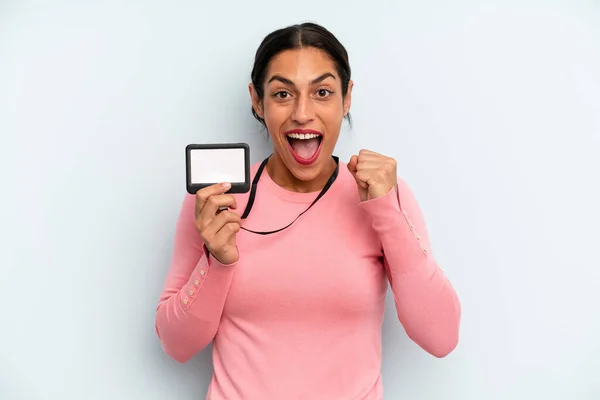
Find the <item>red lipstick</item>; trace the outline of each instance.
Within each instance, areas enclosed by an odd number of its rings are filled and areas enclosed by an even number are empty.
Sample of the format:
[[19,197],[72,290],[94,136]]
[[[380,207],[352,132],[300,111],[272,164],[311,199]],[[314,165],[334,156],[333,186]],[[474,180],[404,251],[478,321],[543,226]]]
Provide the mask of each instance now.
[[[320,131],[309,129],[302,129],[299,128],[286,131],[285,134],[288,145],[289,150],[296,162],[302,165],[310,165],[314,163],[319,157],[322,146],[322,134]],[[319,142],[317,147],[312,155],[308,158],[303,157],[297,153],[291,143],[294,140],[298,141],[307,140],[315,140],[313,139],[303,139],[293,138],[287,135],[292,135],[295,134],[308,134],[317,135]]]

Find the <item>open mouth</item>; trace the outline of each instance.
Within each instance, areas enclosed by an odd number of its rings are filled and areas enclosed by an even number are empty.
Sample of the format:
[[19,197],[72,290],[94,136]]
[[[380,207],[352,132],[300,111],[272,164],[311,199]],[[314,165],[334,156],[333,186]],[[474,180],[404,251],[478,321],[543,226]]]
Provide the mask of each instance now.
[[307,131],[304,130],[300,131],[290,131],[286,133],[286,136],[292,155],[297,162],[304,165],[312,164],[318,158],[320,151],[323,137],[321,133],[316,131]]

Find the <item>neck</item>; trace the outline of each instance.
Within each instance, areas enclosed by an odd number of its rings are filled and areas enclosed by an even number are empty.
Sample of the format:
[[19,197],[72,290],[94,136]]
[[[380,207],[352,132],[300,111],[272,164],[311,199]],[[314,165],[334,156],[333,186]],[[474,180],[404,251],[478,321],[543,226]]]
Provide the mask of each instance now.
[[295,192],[304,193],[316,192],[321,190],[326,184],[336,167],[336,161],[331,157],[329,161],[314,179],[307,181],[301,180],[295,177],[287,167],[276,152],[274,152],[267,162],[266,169],[269,175],[274,182],[285,189]]

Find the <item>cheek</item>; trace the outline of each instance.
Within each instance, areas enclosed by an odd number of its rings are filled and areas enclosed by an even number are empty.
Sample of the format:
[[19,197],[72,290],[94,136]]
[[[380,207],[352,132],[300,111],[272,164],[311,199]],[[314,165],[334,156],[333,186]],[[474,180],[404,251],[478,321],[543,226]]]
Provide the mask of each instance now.
[[327,123],[331,122],[332,123],[340,122],[343,118],[343,114],[344,110],[343,103],[339,99],[335,99],[328,103],[323,105],[321,108],[321,113],[324,118],[327,119]]
[[285,108],[278,104],[274,104],[268,101],[264,103],[264,116],[265,120],[268,124],[275,125],[279,125],[285,120],[286,116]]
[[339,133],[333,135],[329,134],[324,145],[330,148],[334,148],[337,142],[339,137]]
[[265,106],[264,113],[264,117],[265,123],[270,134],[273,139],[275,139],[274,136],[278,136],[277,134],[280,130],[282,118],[280,111],[278,114],[276,107]]
[[324,122],[327,126],[328,130],[334,132],[339,132],[340,129],[343,122],[343,108],[331,107],[327,111],[323,116]]

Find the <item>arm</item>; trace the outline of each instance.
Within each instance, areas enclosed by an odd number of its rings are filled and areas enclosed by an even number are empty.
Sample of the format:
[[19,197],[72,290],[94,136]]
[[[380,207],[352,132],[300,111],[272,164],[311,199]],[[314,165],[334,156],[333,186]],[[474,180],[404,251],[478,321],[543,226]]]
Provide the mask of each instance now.
[[437,357],[443,357],[449,354],[456,346],[458,342],[461,313],[460,302],[451,284],[432,255],[424,218],[411,190],[405,182],[398,178],[398,187],[382,197],[360,203],[371,217],[374,230],[379,233],[384,253],[384,264],[394,297],[398,318],[411,339],[429,353]]
[[223,265],[208,252],[195,225],[194,213],[195,207],[195,196],[186,195],[181,208],[176,227],[173,255],[156,311],[155,329],[165,352],[176,361],[185,362],[209,344],[216,334],[234,269],[232,265]]

